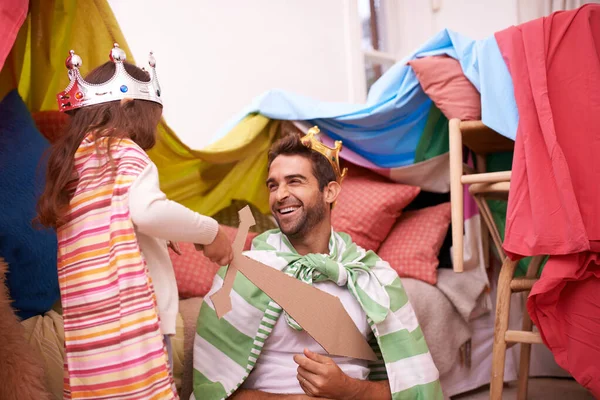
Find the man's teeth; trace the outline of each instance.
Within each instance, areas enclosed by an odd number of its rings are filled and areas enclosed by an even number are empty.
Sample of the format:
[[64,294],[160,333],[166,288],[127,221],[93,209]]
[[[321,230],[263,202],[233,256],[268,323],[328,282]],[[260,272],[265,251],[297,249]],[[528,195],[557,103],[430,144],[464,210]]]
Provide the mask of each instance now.
[[288,208],[284,208],[279,211],[281,214],[285,214],[290,213],[296,210],[299,207],[286,207]]

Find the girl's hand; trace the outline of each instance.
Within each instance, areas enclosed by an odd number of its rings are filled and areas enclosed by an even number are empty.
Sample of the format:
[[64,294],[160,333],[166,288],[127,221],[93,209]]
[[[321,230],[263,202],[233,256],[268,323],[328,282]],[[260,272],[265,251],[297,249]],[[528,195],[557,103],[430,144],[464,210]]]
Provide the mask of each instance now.
[[167,244],[168,248],[169,248],[178,255],[182,255],[182,253],[178,244],[178,243],[170,241],[167,241]]
[[[216,263],[220,266],[224,266],[229,265],[233,258],[233,253],[231,244],[229,239],[221,227],[220,226],[218,232],[214,240],[211,244],[205,245],[203,247],[204,255],[212,261]],[[195,247],[198,249],[199,245]]]

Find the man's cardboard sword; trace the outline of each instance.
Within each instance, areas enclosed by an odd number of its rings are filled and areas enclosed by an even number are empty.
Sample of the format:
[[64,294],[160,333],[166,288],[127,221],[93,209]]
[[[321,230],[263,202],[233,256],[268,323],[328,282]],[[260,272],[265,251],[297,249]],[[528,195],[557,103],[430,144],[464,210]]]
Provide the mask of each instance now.
[[218,291],[211,296],[218,317],[221,318],[232,309],[230,294],[238,270],[242,274],[280,306],[316,341],[320,344],[328,354],[367,360],[378,360],[375,354],[344,308],[339,298],[302,282],[282,272],[243,255],[243,247],[250,227],[254,225],[255,221],[249,207],[247,206],[239,211],[240,225],[233,243],[233,260],[227,269],[223,285]]

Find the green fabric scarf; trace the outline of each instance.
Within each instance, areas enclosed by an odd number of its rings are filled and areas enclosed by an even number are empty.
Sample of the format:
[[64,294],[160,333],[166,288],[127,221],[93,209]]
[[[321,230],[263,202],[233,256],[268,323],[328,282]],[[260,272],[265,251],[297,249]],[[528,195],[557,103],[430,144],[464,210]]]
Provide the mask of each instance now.
[[[364,250],[353,243],[347,234],[332,232],[329,247],[330,255],[311,254],[303,257],[295,251],[286,237],[278,230],[271,230],[254,239],[252,250],[243,254],[249,257],[295,277],[309,284],[329,280],[348,288],[364,310],[373,333],[370,342],[380,360],[370,365],[370,380],[389,380],[393,400],[402,399],[435,400],[443,398],[438,371],[434,364],[416,317],[396,272],[373,252]],[[233,309],[221,319],[217,318],[210,296],[222,286],[226,268],[222,268],[215,278],[212,288],[201,307],[194,347],[194,399],[225,399],[241,386],[258,362],[263,347],[283,310],[239,272],[235,278],[232,294]],[[295,329],[301,329],[291,318],[284,315],[288,324]]]

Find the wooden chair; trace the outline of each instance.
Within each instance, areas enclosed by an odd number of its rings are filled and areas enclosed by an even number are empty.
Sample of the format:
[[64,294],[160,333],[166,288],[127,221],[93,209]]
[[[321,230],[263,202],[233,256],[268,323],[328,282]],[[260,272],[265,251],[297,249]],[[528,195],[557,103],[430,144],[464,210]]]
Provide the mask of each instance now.
[[[502,182],[510,182],[511,171],[485,173],[486,154],[510,151],[514,150],[514,142],[502,136],[486,126],[480,121],[461,121],[457,119],[452,119],[449,124],[450,189],[451,198],[452,220],[453,266],[455,272],[463,272],[463,239],[464,231],[463,209],[464,205],[463,192],[463,185],[480,183],[485,184],[490,184]],[[474,169],[464,164],[463,155],[463,145],[475,154],[476,168]],[[482,224],[482,238],[484,242],[484,253],[487,254],[488,243],[487,224]]]
[[[463,272],[463,185],[468,184],[470,193],[474,197],[482,218],[482,237],[485,255],[489,253],[489,237],[491,237],[502,265],[498,283],[495,321],[490,399],[497,400],[502,398],[506,349],[516,343],[522,343],[521,348],[518,382],[518,400],[526,399],[529,371],[531,344],[542,343],[539,333],[532,331],[533,325],[524,306],[522,331],[508,330],[508,326],[511,296],[513,292],[529,292],[534,284],[543,257],[535,257],[530,264],[526,276],[522,278],[514,278],[518,262],[508,259],[502,248],[502,240],[487,203],[488,199],[507,199],[510,186],[511,171],[485,173],[485,155],[497,152],[512,151],[515,143],[477,121],[463,121],[454,118],[450,123],[449,131],[450,139],[450,176],[452,216],[453,262],[455,272]],[[463,164],[463,145],[473,152],[476,158],[476,169],[471,168]]]

